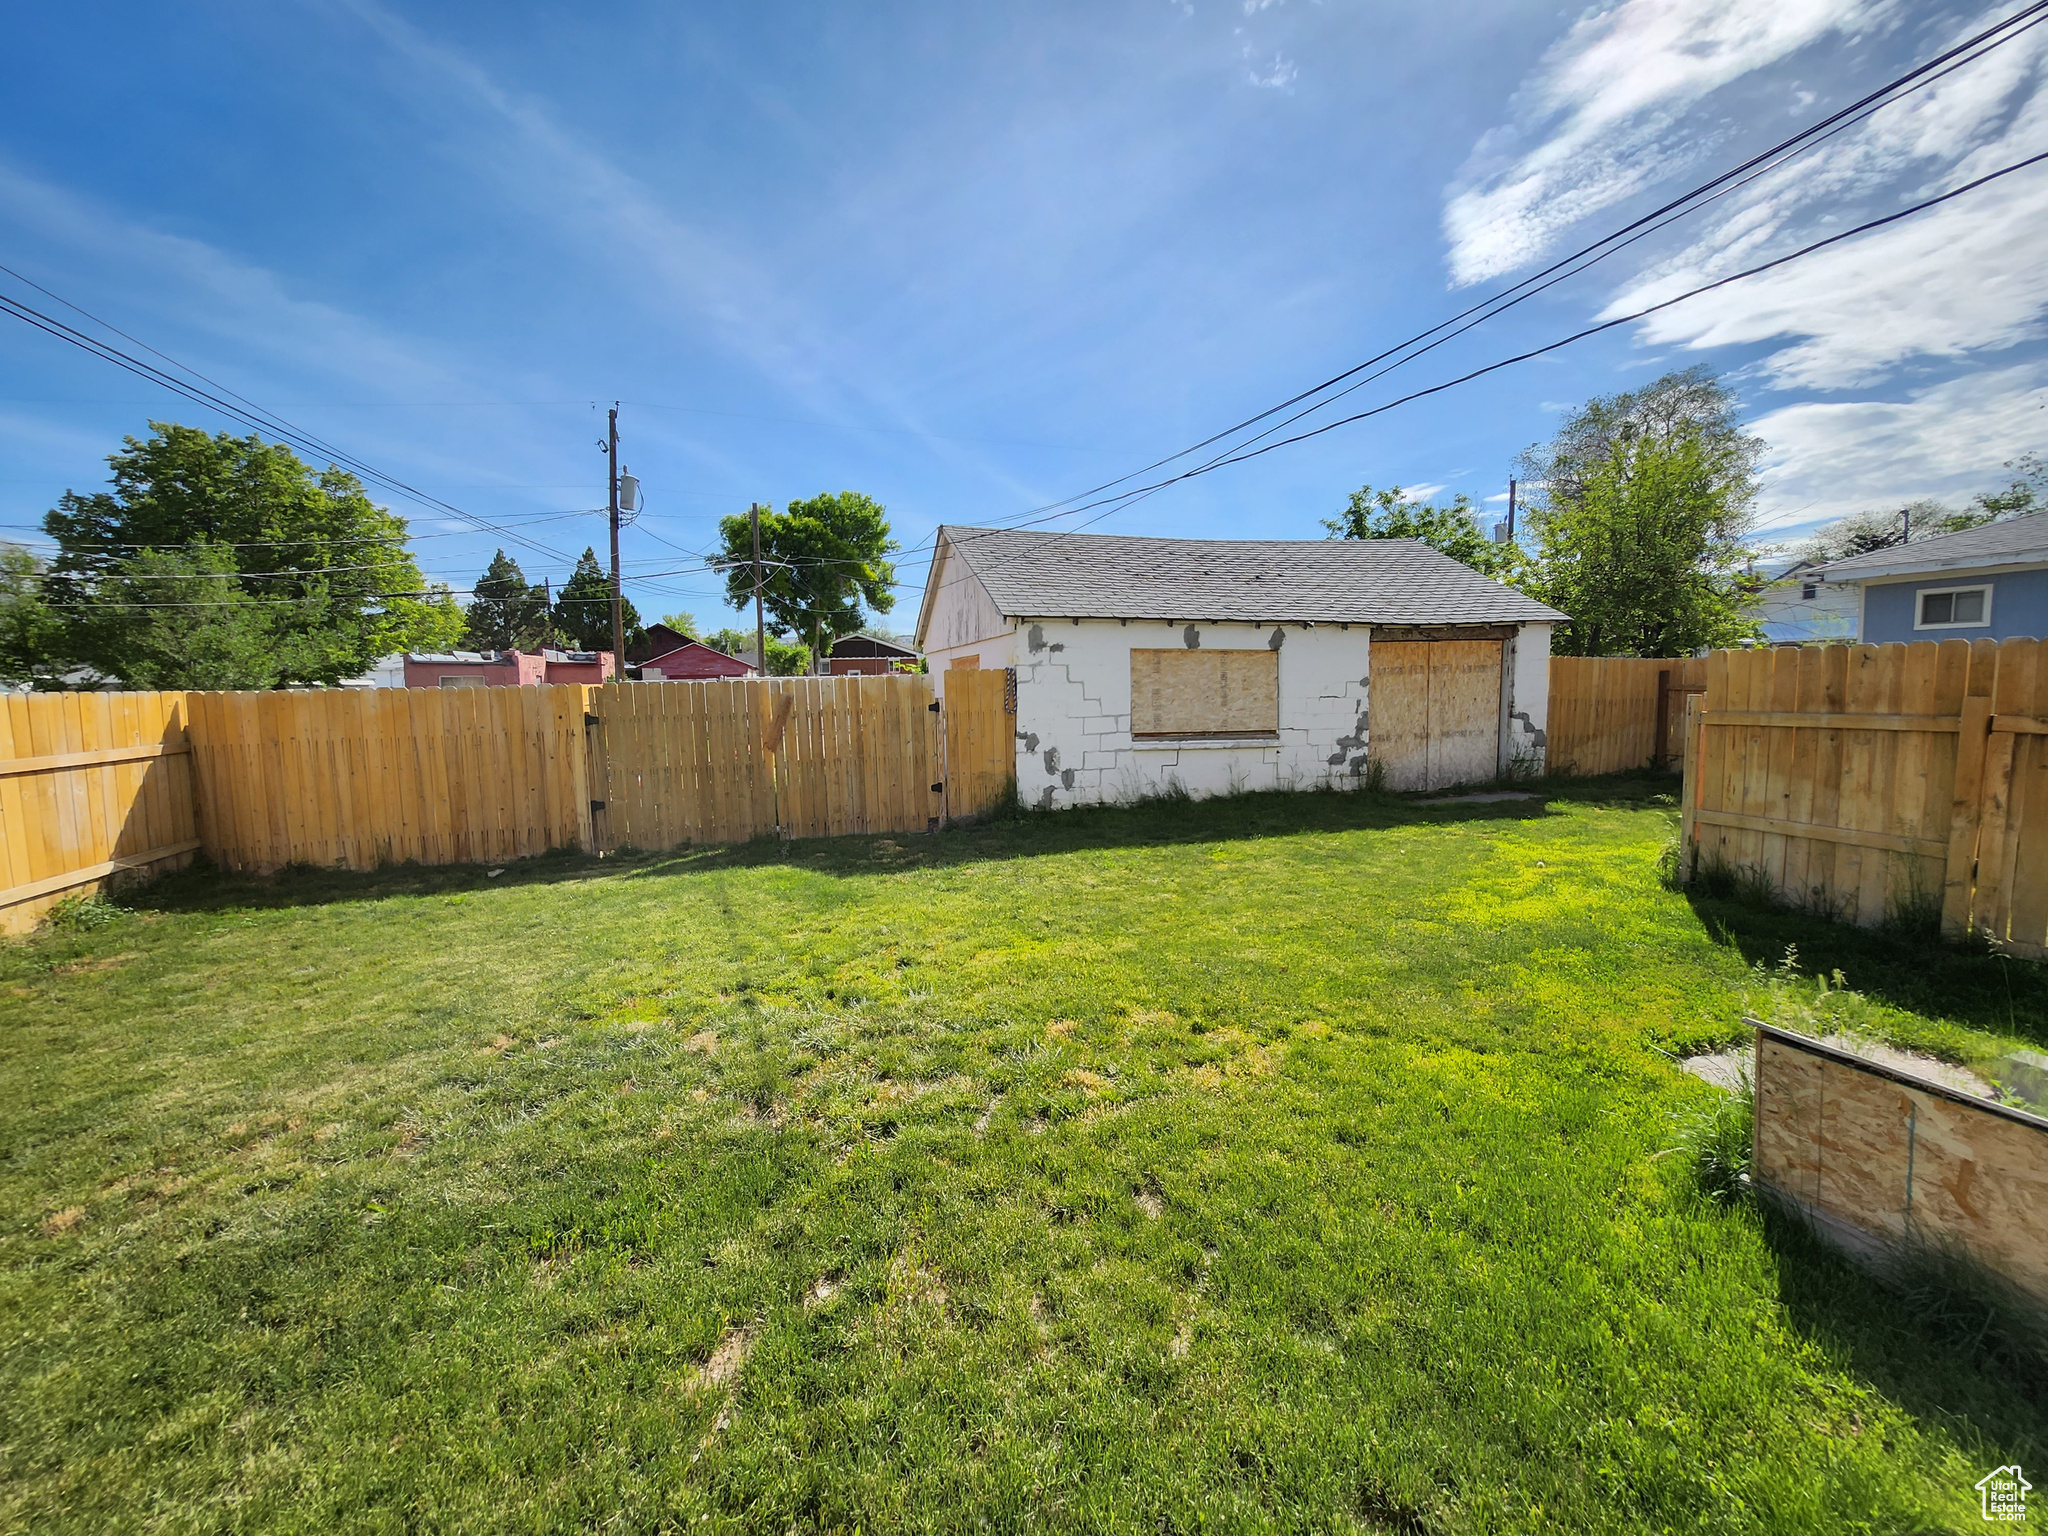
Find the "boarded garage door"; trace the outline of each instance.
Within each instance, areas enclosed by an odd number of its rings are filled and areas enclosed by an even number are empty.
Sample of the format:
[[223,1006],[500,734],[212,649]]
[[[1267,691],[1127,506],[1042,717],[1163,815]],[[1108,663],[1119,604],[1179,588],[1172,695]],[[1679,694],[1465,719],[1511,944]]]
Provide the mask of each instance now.
[[1500,695],[1503,646],[1500,640],[1375,641],[1370,645],[1370,758],[1385,765],[1386,787],[1399,790],[1433,789],[1491,778],[1497,770]]

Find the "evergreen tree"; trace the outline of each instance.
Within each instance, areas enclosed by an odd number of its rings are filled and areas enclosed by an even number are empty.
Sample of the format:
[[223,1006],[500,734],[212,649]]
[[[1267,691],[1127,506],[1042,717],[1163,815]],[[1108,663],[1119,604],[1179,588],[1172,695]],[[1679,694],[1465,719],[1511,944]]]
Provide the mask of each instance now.
[[[612,648],[611,589],[609,578],[597,560],[593,548],[587,547],[556,601],[554,612],[556,630],[580,650],[607,651]],[[630,599],[621,601],[626,644],[630,648],[645,641],[642,623]]]
[[463,645],[477,651],[538,650],[550,640],[550,617],[543,585],[528,585],[518,564],[500,548],[473,590],[473,599],[466,609]]

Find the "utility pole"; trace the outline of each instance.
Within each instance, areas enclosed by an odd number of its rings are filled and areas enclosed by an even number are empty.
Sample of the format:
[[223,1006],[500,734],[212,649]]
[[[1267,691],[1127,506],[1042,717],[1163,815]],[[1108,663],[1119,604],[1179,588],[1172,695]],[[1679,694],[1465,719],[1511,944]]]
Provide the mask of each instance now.
[[1509,484],[1507,522],[1508,535],[1507,540],[1511,545],[1515,540],[1515,528],[1517,504],[1517,481],[1511,477]]
[[765,628],[763,616],[763,578],[759,519],[761,508],[759,503],[752,503],[750,507],[753,549],[753,578],[756,614],[757,642],[757,663],[761,677],[769,676],[769,671],[765,648]]
[[544,576],[544,648],[555,644],[555,634],[552,611],[551,577]]
[[616,401],[608,414],[608,432],[611,622],[614,645],[614,683],[624,679],[624,642],[619,532],[620,524],[617,407]]

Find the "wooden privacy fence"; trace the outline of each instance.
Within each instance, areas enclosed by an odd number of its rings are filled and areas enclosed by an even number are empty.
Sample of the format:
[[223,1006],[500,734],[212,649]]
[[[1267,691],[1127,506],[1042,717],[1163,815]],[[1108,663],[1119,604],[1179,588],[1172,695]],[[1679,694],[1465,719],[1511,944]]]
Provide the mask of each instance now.
[[198,793],[200,836],[206,855],[228,869],[268,871],[293,863],[367,869],[389,862],[451,863],[519,857],[561,846],[589,846],[582,688],[556,686],[187,693]]
[[779,831],[788,836],[926,831],[946,814],[932,687],[926,676],[899,674],[643,684],[589,689],[596,847],[660,849],[692,842],[730,842]]
[[1687,719],[1682,838],[1691,870],[1707,862],[1751,873],[1785,900],[1868,925],[1940,912],[1941,928],[1952,936],[1981,932],[2016,954],[2048,959],[2048,649],[2041,641],[1947,641],[1906,645],[1809,647],[1715,653],[1707,659],[1707,688]]
[[1705,688],[1705,657],[1661,659],[1556,657],[1550,660],[1546,760],[1552,771],[1599,774],[1675,764],[1685,696]]
[[132,871],[160,872],[187,863],[199,844],[183,696],[173,693],[0,695],[0,835],[0,932],[24,932],[65,897],[91,893],[110,877]]
[[570,846],[597,852],[785,836],[918,831],[987,809],[1014,771],[1013,686],[1002,671],[954,674],[947,682],[952,714],[939,716],[929,677],[909,675],[567,686],[216,693],[6,695],[0,714],[0,932],[26,932],[56,900],[97,890],[112,876],[173,868],[199,850],[226,868],[263,872],[294,864],[370,869],[387,862],[498,861]]

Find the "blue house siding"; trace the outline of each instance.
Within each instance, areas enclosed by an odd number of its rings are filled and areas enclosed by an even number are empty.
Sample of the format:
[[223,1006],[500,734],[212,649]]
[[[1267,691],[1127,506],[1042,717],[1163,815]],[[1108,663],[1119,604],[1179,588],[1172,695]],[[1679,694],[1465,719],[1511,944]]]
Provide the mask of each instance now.
[[[1975,639],[2048,638],[2048,566],[2023,569],[2003,569],[1985,573],[1925,575],[1904,580],[1865,583],[1862,641],[1870,644],[1954,638]],[[1989,626],[1917,630],[1914,625],[1921,590],[1987,585],[1992,588]]]

